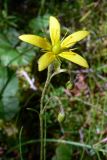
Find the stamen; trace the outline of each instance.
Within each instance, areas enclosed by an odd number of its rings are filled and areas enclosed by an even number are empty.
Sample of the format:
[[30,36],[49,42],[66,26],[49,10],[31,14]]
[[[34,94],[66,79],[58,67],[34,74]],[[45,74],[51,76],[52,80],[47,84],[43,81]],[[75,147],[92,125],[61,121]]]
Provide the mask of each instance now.
[[72,51],[77,49],[79,48],[71,48],[70,51]]
[[68,33],[68,31],[66,31],[66,32],[62,39],[61,38],[61,43],[63,41]]

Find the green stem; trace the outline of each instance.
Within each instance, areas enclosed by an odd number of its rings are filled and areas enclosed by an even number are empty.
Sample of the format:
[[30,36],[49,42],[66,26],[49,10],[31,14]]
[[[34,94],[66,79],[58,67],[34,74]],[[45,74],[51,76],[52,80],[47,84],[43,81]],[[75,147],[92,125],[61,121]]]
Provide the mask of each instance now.
[[40,160],[43,160],[44,146],[44,135],[43,131],[44,127],[44,121],[43,123],[44,115],[43,111],[44,105],[44,100],[46,91],[50,82],[51,72],[51,66],[48,67],[47,77],[44,88],[43,89],[41,98],[40,103],[40,139],[41,143],[40,150]]
[[22,140],[21,139],[23,127],[21,127],[19,135],[19,146],[20,156],[21,160],[23,160],[22,153]]
[[41,4],[38,15],[40,16],[44,7],[45,1],[46,0],[41,0]]
[[46,135],[47,127],[46,124],[47,126],[46,121],[46,113],[45,113],[44,126],[44,160],[46,160]]

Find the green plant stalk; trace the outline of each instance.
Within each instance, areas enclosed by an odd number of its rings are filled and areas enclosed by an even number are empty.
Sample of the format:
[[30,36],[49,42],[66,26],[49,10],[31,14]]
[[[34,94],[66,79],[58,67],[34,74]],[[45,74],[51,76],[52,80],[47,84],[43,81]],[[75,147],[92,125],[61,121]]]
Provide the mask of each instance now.
[[45,113],[44,126],[44,160],[46,160],[46,136],[47,128],[46,117],[46,113]]
[[40,16],[44,7],[45,1],[46,0],[41,0],[41,4],[38,14]]
[[44,121],[43,123],[44,117],[44,111],[43,113],[44,106],[44,102],[45,94],[51,79],[51,65],[49,65],[48,68],[47,77],[44,88],[43,89],[40,102],[40,142],[41,140],[40,144],[41,142],[40,147],[40,160],[43,160],[43,153],[45,153],[45,152],[44,149],[45,151],[44,142],[44,131],[43,133],[44,129]]
[[21,142],[22,144],[21,140],[22,142],[21,138],[23,127],[21,127],[19,135],[19,146],[20,156],[21,160],[23,160],[22,153],[22,145]]

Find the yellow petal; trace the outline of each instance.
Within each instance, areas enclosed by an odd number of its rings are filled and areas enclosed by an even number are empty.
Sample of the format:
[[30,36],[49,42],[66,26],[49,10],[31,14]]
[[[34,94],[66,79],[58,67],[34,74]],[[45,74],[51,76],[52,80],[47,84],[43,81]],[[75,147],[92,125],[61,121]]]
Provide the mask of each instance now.
[[89,67],[87,61],[82,57],[76,53],[71,51],[67,52],[63,52],[57,55],[68,60],[81,66],[88,68]]
[[55,45],[59,40],[60,42],[60,25],[58,21],[55,17],[51,16],[50,18],[49,25],[50,32],[50,36],[52,43],[52,45]]
[[46,50],[50,50],[51,46],[47,39],[43,38],[39,36],[27,34],[19,36],[19,40],[20,38],[21,40],[36,46],[42,48]]
[[48,52],[46,53],[39,58],[38,63],[38,70],[41,71],[47,68],[49,64],[50,65],[55,59],[55,55],[51,52]]
[[62,41],[61,45],[61,49],[62,48],[65,49],[63,48],[68,48],[72,46],[77,42],[86,37],[89,33],[88,31],[76,31],[78,32],[74,32],[74,33],[70,35]]

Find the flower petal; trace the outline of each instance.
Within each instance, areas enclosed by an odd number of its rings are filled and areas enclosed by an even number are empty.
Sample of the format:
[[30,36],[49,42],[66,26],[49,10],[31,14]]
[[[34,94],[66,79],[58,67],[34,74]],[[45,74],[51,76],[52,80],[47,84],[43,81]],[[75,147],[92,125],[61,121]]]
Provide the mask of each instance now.
[[76,53],[71,51],[67,52],[63,52],[57,55],[68,60],[81,66],[88,68],[89,67],[87,61],[82,57]]
[[62,49],[71,47],[72,46],[77,42],[86,37],[89,33],[88,31],[76,31],[78,32],[74,32],[74,33],[70,35],[62,41],[61,46]]
[[38,63],[38,70],[41,71],[47,68],[49,64],[50,64],[54,61],[55,57],[55,56],[52,52],[48,52],[46,53],[39,58]]
[[59,40],[60,42],[60,25],[58,21],[55,17],[51,16],[50,18],[49,25],[50,32],[50,36],[52,43],[52,45],[55,45]]
[[45,38],[43,38],[39,36],[27,34],[19,36],[19,40],[20,38],[21,40],[36,46],[42,48],[46,50],[50,50],[51,46],[47,39]]

